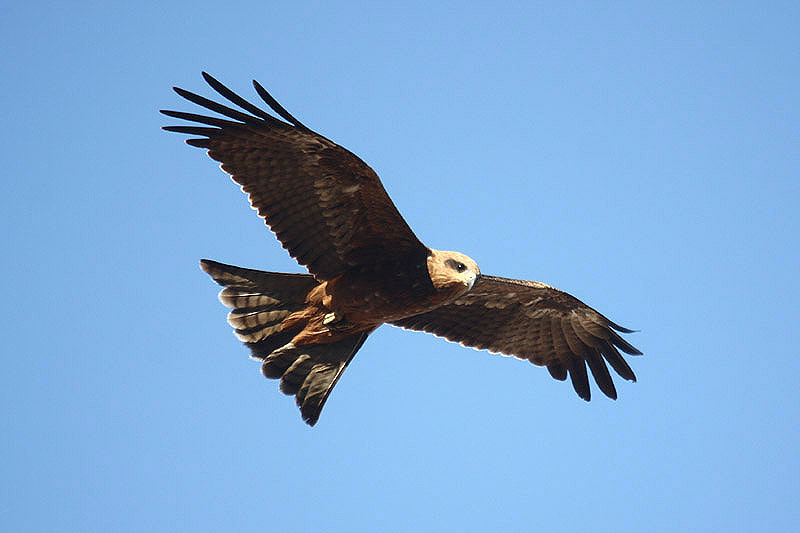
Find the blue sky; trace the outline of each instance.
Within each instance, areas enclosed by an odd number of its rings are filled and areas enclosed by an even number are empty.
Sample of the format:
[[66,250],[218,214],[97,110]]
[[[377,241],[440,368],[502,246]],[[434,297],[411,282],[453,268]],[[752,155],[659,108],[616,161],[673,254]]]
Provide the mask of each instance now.
[[[289,4],[174,2],[162,7],[33,4],[6,5],[0,18],[3,181],[1,190],[4,368],[0,375],[0,529],[7,531],[643,531],[789,531],[800,518],[800,427],[798,423],[800,220],[800,44],[795,3],[672,3],[657,8],[637,3],[517,3]],[[205,69],[251,100],[254,77],[305,124],[352,150],[372,166],[417,235],[432,248],[461,250],[476,259],[484,273],[544,281],[571,293],[638,333],[627,338],[646,353],[630,361],[639,383],[617,382],[620,399],[584,402],[540,367],[444,342],[431,336],[384,327],[371,336],[340,382],[315,429],[303,424],[293,402],[262,376],[231,333],[211,282],[196,264],[201,257],[266,270],[300,271],[214,162],[159,127],[174,122],[156,113],[159,108],[195,110],[171,91],[172,84],[210,96],[199,73]]]

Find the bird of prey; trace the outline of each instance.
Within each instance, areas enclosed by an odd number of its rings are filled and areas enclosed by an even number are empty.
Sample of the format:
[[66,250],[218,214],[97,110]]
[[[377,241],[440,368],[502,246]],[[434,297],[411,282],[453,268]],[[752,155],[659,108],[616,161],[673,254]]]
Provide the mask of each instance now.
[[511,279],[481,274],[476,262],[462,253],[430,249],[416,237],[387,194],[374,170],[351,152],[308,128],[283,108],[258,82],[252,81],[256,91],[277,117],[244,99],[204,72],[206,83],[241,111],[179,88],[173,88],[180,96],[225,118],[162,109],[162,114],[195,123],[191,125],[167,126],[162,129],[195,136],[186,140],[189,145],[207,150],[248,196],[251,204],[292,257],[308,269],[308,274],[264,272],[202,259],[201,266],[221,287],[220,300],[231,309],[227,319],[268,378],[280,378],[280,391],[295,396],[304,421],[313,426],[334,386],[369,334],[384,323],[430,333],[467,346],[524,359],[548,369],[553,378],[563,381],[568,375],[577,394],[586,401],[591,400],[587,364],[600,390],[613,400],[618,396],[606,362],[623,378],[635,382],[635,375],[618,350],[638,356],[642,353],[616,333],[631,333],[574,297],[541,282]]

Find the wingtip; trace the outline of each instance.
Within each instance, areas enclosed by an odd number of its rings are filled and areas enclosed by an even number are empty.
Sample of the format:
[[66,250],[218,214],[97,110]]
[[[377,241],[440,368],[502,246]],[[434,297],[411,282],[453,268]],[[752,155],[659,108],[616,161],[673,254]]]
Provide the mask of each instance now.
[[615,330],[619,332],[628,334],[633,333],[637,333],[641,330],[634,330],[626,328],[615,323],[611,321],[609,321],[609,326]]
[[185,113],[177,111],[165,109],[163,109],[159,110],[159,112],[164,115],[168,116],[172,118],[184,119],[186,119],[181,116],[186,114]]
[[585,388],[580,386],[582,385],[573,383],[573,388],[577,394],[580,398],[587,402],[591,402],[591,390],[588,386],[588,380]]
[[257,80],[253,79],[252,83],[257,93],[270,107],[273,107],[273,103],[277,105],[277,101],[272,96]]
[[191,96],[195,96],[193,92],[192,94],[191,92],[181,88],[173,86],[173,91],[177,93],[180,96],[187,99],[191,100]]
[[201,74],[203,78],[207,83],[213,87],[216,84],[222,85],[221,84],[216,78],[205,71],[201,71]]
[[211,272],[214,268],[216,262],[211,260],[205,259],[200,259],[199,263],[200,269],[207,273],[207,274],[211,274]]

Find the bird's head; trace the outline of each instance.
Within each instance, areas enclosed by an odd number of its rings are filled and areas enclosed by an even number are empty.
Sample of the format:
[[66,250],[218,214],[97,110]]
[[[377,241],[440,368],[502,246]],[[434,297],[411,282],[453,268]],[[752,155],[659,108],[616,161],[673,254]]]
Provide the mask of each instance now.
[[431,250],[427,260],[429,274],[435,288],[439,290],[453,291],[457,297],[471,290],[480,275],[479,267],[475,261],[462,253],[450,251]]

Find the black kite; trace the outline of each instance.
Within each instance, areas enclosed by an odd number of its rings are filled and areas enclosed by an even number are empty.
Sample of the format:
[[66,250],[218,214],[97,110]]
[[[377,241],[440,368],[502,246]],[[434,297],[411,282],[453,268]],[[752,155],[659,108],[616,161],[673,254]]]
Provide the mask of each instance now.
[[206,125],[168,126],[165,130],[199,136],[186,140],[189,145],[204,148],[248,195],[251,204],[288,251],[311,274],[293,274],[258,271],[202,260],[200,267],[224,288],[220,294],[221,302],[232,309],[227,319],[261,365],[265,377],[280,378],[280,390],[295,397],[304,421],[313,426],[335,384],[368,335],[383,323],[428,332],[465,345],[513,356],[547,367],[553,378],[564,381],[568,374],[578,395],[588,401],[590,393],[586,364],[603,394],[615,399],[617,394],[606,362],[626,380],[636,381],[634,373],[616,348],[630,355],[642,354],[616,332],[631,333],[570,295],[540,282],[481,275],[476,263],[464,254],[429,249],[415,236],[390,199],[375,172],[353,153],[307,128],[283,108],[258,82],[253,82],[256,91],[282,121],[240,97],[205,72],[203,76],[214,90],[246,112],[236,110],[179,88],[173,88],[181,97],[228,118],[219,118],[162,109],[164,115]]

